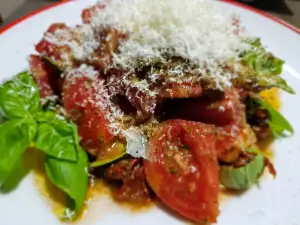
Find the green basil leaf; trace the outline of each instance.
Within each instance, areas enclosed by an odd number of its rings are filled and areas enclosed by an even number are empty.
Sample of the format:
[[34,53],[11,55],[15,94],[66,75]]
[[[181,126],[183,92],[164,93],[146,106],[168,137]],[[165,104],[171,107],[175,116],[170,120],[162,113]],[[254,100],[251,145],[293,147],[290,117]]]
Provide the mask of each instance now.
[[19,160],[34,138],[36,134],[37,126],[35,122],[30,120],[20,119],[14,119],[16,120],[11,120],[4,123],[0,125],[0,187],[5,180],[13,170]]
[[41,123],[45,122],[49,122],[53,121],[56,117],[56,113],[53,111],[49,111],[43,112],[45,111],[40,111],[36,113],[34,118],[35,118],[36,121]]
[[62,133],[65,135],[69,135],[74,133],[75,132],[74,128],[77,126],[70,121],[69,121],[64,117],[60,115],[53,111],[40,111],[35,114],[35,119],[37,122],[44,123],[48,123],[55,127],[55,129],[60,130],[58,131]]
[[[77,162],[72,162],[60,160],[49,156],[46,160],[45,167],[46,173],[51,182],[67,194],[74,202],[74,208],[70,209],[70,205],[67,206],[66,213],[70,214],[72,218],[69,219],[74,219],[75,214],[79,212],[83,205],[86,197],[88,185],[88,158],[86,153],[80,147],[78,150],[78,158]],[[69,213],[68,209],[69,210],[74,210],[75,213]]]
[[[57,130],[64,135],[73,135],[77,134],[77,129],[75,124],[70,121],[69,121],[65,118],[59,115],[56,115],[55,119],[50,122],[53,127]],[[78,144],[78,142],[75,143]],[[76,130],[76,134],[75,132]]]
[[252,70],[246,70],[246,74],[252,74],[253,78],[260,86],[265,87],[277,87],[292,94],[296,93],[293,90],[280,75],[283,69],[284,61],[276,57],[270,53],[265,50],[261,44],[260,39],[253,39],[245,41],[252,45],[253,49],[245,52],[241,57],[246,61],[248,66]]
[[[26,176],[29,172],[30,169],[27,167],[25,165],[23,159],[24,161],[24,156],[15,164],[15,165],[13,169],[5,180],[0,189],[2,193],[9,193],[15,190],[21,182]],[[24,155],[26,154],[26,152],[25,151]]]
[[275,84],[271,86],[276,87],[277,87],[291,94],[295,94],[295,92],[287,83],[283,78],[279,77],[279,79],[277,79]]
[[3,84],[0,88],[0,107],[3,114],[7,119],[20,118],[27,117],[29,113],[27,112],[33,113],[37,111],[40,107],[40,102],[39,91],[31,75],[27,72],[22,72],[17,75],[11,80]]
[[6,120],[4,116],[1,111],[0,109],[0,124],[4,123]]
[[272,107],[273,106],[266,101],[262,99],[256,99],[257,103],[259,104],[261,108],[268,110],[269,114],[269,118],[268,122],[271,129],[275,138],[278,137],[285,136],[286,133],[293,134],[294,132],[294,130],[290,123],[288,121],[282,114]]
[[252,161],[246,165],[245,166],[236,168],[232,166],[221,166],[220,169],[220,181],[223,186],[229,189],[234,190],[245,190],[252,186],[253,184],[257,183],[259,177],[262,173],[264,169],[264,157],[259,152]]
[[77,148],[78,140],[75,139],[74,133],[77,132],[75,124],[70,123],[66,120],[57,117],[53,118],[51,113],[47,113],[43,119],[47,119],[51,118],[52,120],[48,121],[48,123],[44,122],[39,125],[37,137],[35,143],[35,147],[43,152],[48,155],[58,159],[73,161],[77,161]]
[[258,51],[253,51],[246,53],[243,57],[248,63],[249,66],[256,71],[256,75],[258,79],[263,78],[267,78],[273,76],[278,75],[282,73],[282,69],[284,62],[284,61],[274,56],[270,53]]

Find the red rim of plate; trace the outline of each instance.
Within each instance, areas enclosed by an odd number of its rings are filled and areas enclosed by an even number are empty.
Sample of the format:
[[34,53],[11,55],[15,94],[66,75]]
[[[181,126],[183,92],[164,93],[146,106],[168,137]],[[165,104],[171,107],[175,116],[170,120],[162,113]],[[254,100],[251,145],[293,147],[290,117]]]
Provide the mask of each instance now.
[[[228,4],[234,5],[234,6],[242,8],[260,15],[282,25],[291,30],[299,34],[300,34],[300,29],[297,28],[288,23],[277,18],[252,7],[236,2],[233,0],[219,0],[221,1]],[[38,14],[58,6],[62,5],[71,1],[73,0],[64,0],[66,1],[55,3],[37,10],[25,16],[20,18],[13,22],[1,28],[0,29],[0,35],[6,31],[12,28],[16,25]]]

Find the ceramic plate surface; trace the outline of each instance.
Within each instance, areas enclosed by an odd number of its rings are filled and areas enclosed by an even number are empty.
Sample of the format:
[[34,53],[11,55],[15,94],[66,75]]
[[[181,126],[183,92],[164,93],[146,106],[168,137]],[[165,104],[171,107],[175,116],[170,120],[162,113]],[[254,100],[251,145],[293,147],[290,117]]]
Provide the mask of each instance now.
[[[256,12],[230,3],[217,1],[213,3],[230,13],[237,13],[240,17],[250,34],[261,37],[264,44],[277,56],[285,60],[284,77],[297,93],[296,96],[281,92],[282,112],[294,127],[295,133],[293,137],[276,141],[275,145],[274,162],[278,174],[275,180],[269,175],[264,177],[258,187],[254,187],[242,195],[221,200],[221,212],[218,225],[300,225],[300,118],[300,39],[299,30],[265,15],[260,15]],[[83,8],[92,4],[93,0],[79,0],[72,2],[68,2],[51,7],[34,14],[0,31],[0,80],[4,81],[19,72],[28,68],[28,55],[34,52],[34,44],[38,42],[50,24],[56,22],[64,22],[71,26],[81,22],[80,15]],[[8,194],[0,194],[0,225],[57,225],[62,224],[52,212],[49,200],[42,196],[33,182],[33,176],[29,175],[24,179],[16,190]],[[95,198],[90,202],[87,214],[79,221],[73,224],[86,225],[163,225],[189,224],[185,221],[182,221],[163,210],[155,207],[136,213],[114,204],[108,197],[100,196]]]

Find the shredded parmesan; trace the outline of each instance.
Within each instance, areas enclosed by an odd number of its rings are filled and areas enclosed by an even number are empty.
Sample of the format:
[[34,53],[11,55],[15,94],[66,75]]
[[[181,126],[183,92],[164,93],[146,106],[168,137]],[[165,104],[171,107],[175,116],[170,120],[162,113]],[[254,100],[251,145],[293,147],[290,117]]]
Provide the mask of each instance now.
[[[240,53],[250,48],[249,44],[245,43],[244,39],[246,34],[236,24],[236,18],[230,15],[228,15],[213,7],[210,1],[198,0],[191,0],[187,1],[177,0],[121,0],[117,1],[110,1],[105,8],[95,12],[92,18],[92,26],[96,27],[100,29],[113,28],[128,35],[127,39],[121,41],[118,53],[114,54],[114,64],[128,69],[137,67],[138,63],[141,58],[145,60],[153,60],[159,58],[163,58],[166,53],[173,56],[178,56],[191,61],[199,66],[198,70],[202,77],[208,77],[216,82],[216,86],[220,88],[223,86],[231,86],[231,79],[236,75],[222,70],[222,64],[230,60],[238,59]],[[172,71],[172,73],[181,73],[180,67],[178,71]]]
[[[46,33],[44,39],[56,46],[67,46],[71,53],[62,51],[60,58],[68,63],[74,59],[80,63],[80,67],[73,69],[78,63],[69,63],[63,75],[67,79],[72,79],[84,76],[89,78],[92,83],[92,88],[96,95],[91,99],[86,99],[86,103],[91,101],[102,111],[112,134],[125,136],[127,143],[127,153],[135,157],[146,157],[146,142],[145,131],[142,126],[130,127],[125,126],[126,115],[112,99],[116,94],[125,95],[135,108],[137,108],[137,112],[144,111],[153,115],[155,111],[157,97],[162,89],[173,83],[181,84],[186,82],[199,84],[202,79],[211,81],[215,88],[223,89],[232,85],[231,81],[238,76],[240,54],[253,47],[245,41],[249,37],[235,16],[229,15],[215,8],[209,0],[112,0],[105,3],[106,7],[100,7],[93,10],[90,23],[68,28],[58,29],[53,33]],[[98,58],[103,61],[105,55],[109,59],[108,68],[103,68],[103,79],[98,70],[86,64],[94,65],[93,60]],[[109,34],[101,40],[100,35],[112,30],[116,30],[120,37],[116,38],[113,34]],[[114,37],[118,40],[117,50],[111,53],[109,43],[114,43]],[[142,77],[137,76],[136,71],[144,66],[149,68]],[[120,76],[109,74],[111,68],[115,69],[122,74]],[[235,126],[230,132],[234,136]],[[157,67],[153,66],[156,62],[161,65]],[[140,102],[143,107],[136,107]],[[225,111],[221,106],[219,111]],[[103,54],[107,51],[108,55]]]
[[[44,38],[47,41],[57,46],[68,46],[71,50],[72,56],[79,60],[83,60],[88,58],[100,45],[99,40],[96,40],[94,30],[92,26],[85,24],[71,28],[65,29],[58,29],[53,33],[46,33]],[[68,55],[64,54],[66,55],[61,55],[64,60],[68,59]]]

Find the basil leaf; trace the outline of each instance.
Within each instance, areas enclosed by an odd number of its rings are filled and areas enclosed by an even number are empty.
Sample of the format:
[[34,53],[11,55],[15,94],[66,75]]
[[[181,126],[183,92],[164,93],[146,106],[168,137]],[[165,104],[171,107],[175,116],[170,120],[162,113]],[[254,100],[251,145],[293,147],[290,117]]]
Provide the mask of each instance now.
[[76,129],[76,125],[69,121],[64,117],[60,115],[53,111],[44,111],[46,112],[40,111],[35,114],[35,119],[37,122],[44,123],[48,123],[52,125],[60,132],[66,135],[72,134],[76,131],[73,129]]
[[253,51],[246,53],[243,57],[248,63],[249,66],[256,72],[256,76],[259,78],[265,78],[281,74],[284,61],[272,55],[271,53],[263,52],[265,50],[261,50],[257,51]]
[[[65,118],[59,115],[56,115],[55,119],[50,122],[53,127],[59,132],[64,135],[73,135],[77,134],[77,128],[75,124],[69,121]],[[78,142],[74,142],[77,144],[78,144]],[[76,134],[75,132],[76,130]]]
[[3,115],[1,111],[0,112],[0,124],[4,123],[6,120]]
[[264,156],[259,153],[258,153],[251,162],[246,165],[245,166],[236,168],[232,166],[221,166],[220,169],[220,181],[222,185],[229,189],[234,190],[245,190],[252,186],[253,184],[257,183],[259,177],[262,173],[264,169]]
[[[73,220],[75,213],[79,212],[82,207],[87,193],[88,183],[88,158],[86,153],[80,147],[78,150],[78,158],[77,162],[72,162],[60,160],[52,157],[49,157],[46,159],[45,166],[46,173],[51,182],[67,194],[74,202],[72,210],[76,211],[71,216]],[[66,210],[66,214],[69,209],[70,204],[68,204],[68,208]]]
[[41,123],[44,122],[48,122],[53,121],[56,117],[56,113],[53,111],[49,111],[43,112],[45,111],[40,111],[36,113],[34,118],[35,118],[36,121]]
[[76,145],[74,140],[73,133],[67,135],[63,133],[62,133],[51,124],[45,123],[43,123],[39,125],[37,137],[35,143],[35,147],[50,156],[60,159],[72,161],[76,161],[77,159]]
[[274,85],[271,86],[273,87],[277,87],[291,94],[295,94],[295,92],[287,83],[283,78],[279,77],[279,78]]
[[[24,157],[23,157],[15,164],[14,169],[13,169],[5,180],[0,189],[2,193],[9,193],[16,189],[20,183],[25,177],[29,172],[29,168],[25,166],[24,161],[23,162]],[[26,154],[26,153],[27,152],[23,153]]]
[[28,117],[29,113],[35,113],[40,107],[40,102],[39,91],[31,75],[27,72],[22,72],[17,75],[11,80],[3,84],[0,88],[0,107],[3,114],[8,119]]
[[256,99],[257,103],[259,104],[261,108],[268,110],[269,116],[268,122],[270,127],[272,130],[274,137],[278,137],[283,136],[287,133],[292,134],[294,133],[294,130],[290,123],[288,121],[282,114],[272,107],[273,106],[266,101],[262,99]]
[[21,157],[34,138],[37,129],[35,122],[31,120],[19,119],[14,119],[16,120],[11,120],[4,123],[0,125],[0,187],[5,180],[13,170],[17,163],[21,158]]
[[246,62],[248,66],[251,70],[246,70],[246,74],[252,74],[253,78],[260,86],[265,87],[277,87],[292,94],[296,93],[293,90],[280,75],[282,72],[284,61],[276,57],[264,49],[259,39],[252,39],[254,40],[249,40],[245,41],[253,46],[253,49],[245,52],[242,57]]
[[77,161],[77,151],[76,147],[79,142],[73,134],[77,134],[76,125],[66,120],[65,118],[55,114],[55,112],[49,111],[44,112],[38,112],[35,117],[37,121],[41,122],[40,126],[39,126],[37,138],[35,143],[35,147],[39,149],[48,155],[56,158],[66,160],[73,161]]

